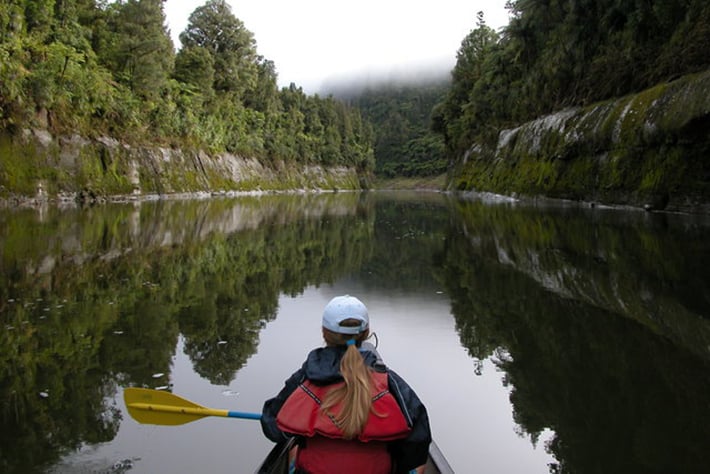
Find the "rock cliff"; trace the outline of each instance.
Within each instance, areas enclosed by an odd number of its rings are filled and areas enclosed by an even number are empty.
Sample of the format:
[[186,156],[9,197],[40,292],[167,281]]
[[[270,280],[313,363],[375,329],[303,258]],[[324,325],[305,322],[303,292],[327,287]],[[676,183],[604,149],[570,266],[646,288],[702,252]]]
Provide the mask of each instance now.
[[608,204],[637,206],[652,210],[710,213],[710,70],[702,73],[686,76],[630,96],[582,107],[567,109],[501,132],[495,149],[474,144],[456,165],[447,186],[451,189],[533,197],[540,196]]
[[248,192],[252,191],[360,189],[367,186],[367,178],[359,175],[356,170],[344,167],[326,167],[293,163],[273,162],[226,153],[210,154],[203,151],[183,150],[153,146],[132,146],[104,137],[91,140],[77,136],[53,136],[45,130],[27,129],[15,136],[0,136],[0,198],[31,200],[56,199],[100,200],[112,197],[128,198],[182,194]]

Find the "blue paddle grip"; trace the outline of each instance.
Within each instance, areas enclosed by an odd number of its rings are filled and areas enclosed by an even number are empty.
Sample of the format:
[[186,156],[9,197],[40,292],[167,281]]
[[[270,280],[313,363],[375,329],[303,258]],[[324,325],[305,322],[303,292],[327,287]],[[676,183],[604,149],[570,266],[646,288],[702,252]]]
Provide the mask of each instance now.
[[261,418],[261,414],[259,413],[237,412],[239,411],[228,411],[228,412],[227,416],[230,417],[247,419],[260,420]]

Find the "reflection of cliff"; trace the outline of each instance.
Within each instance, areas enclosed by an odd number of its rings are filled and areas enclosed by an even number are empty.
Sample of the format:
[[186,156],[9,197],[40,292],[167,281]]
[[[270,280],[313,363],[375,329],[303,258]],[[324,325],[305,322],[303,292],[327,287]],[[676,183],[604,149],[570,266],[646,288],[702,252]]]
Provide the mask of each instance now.
[[309,285],[332,280],[358,266],[369,256],[373,217],[369,205],[352,193],[315,199],[311,196],[200,202],[160,202],[90,209],[80,213],[58,213],[51,209],[39,221],[33,213],[18,212],[0,226],[0,322],[5,330],[0,332],[0,468],[2,472],[33,472],[81,443],[105,441],[114,438],[119,422],[116,411],[104,405],[117,383],[156,387],[170,382],[170,362],[180,334],[197,373],[216,384],[228,384],[245,361],[254,353],[263,323],[274,316],[279,293],[297,294]]
[[[85,259],[98,258],[111,259],[134,249],[157,248],[199,241],[214,233],[229,234],[259,227],[266,224],[283,225],[298,219],[351,215],[365,204],[358,193],[319,194],[306,194],[295,197],[269,195],[234,199],[223,199],[179,201],[152,201],[102,206],[97,208],[61,210],[51,206],[38,213],[28,209],[12,211],[12,220],[6,214],[7,226],[0,234],[6,252],[12,252],[17,258],[34,267],[34,272],[49,273],[59,257],[80,264]],[[33,229],[32,239],[26,239],[21,228],[30,225]]]
[[[587,221],[526,210],[465,205],[463,223],[450,228],[441,271],[452,300],[452,310],[462,342],[474,357],[495,357],[509,384],[516,422],[533,438],[548,427],[556,433],[547,448],[559,461],[553,472],[588,473],[686,473],[705,472],[710,458],[706,445],[710,435],[710,408],[706,402],[710,387],[710,362],[691,341],[677,336],[688,323],[688,315],[704,307],[703,297],[691,299],[686,292],[673,292],[673,282],[704,264],[700,261],[691,264],[673,259],[673,227],[653,231],[641,224]],[[650,324],[656,319],[639,318],[640,308],[658,298],[666,301],[662,323]],[[604,284],[604,274],[618,292],[617,300],[634,311],[623,312],[603,297],[609,287]],[[686,227],[685,245],[701,245]],[[709,322],[697,316],[692,327],[703,331]],[[655,263],[652,249],[668,254],[664,261]],[[632,288],[647,287],[647,293],[632,299]],[[683,309],[677,323],[672,309]],[[589,245],[590,256],[581,250],[583,244]]]
[[469,203],[461,206],[462,220],[460,226],[479,257],[527,275],[549,292],[633,319],[710,361],[710,286],[710,243],[707,239],[709,225],[690,221],[678,216],[651,215],[643,213],[628,214],[579,209],[547,209],[542,211],[531,208],[512,209]]

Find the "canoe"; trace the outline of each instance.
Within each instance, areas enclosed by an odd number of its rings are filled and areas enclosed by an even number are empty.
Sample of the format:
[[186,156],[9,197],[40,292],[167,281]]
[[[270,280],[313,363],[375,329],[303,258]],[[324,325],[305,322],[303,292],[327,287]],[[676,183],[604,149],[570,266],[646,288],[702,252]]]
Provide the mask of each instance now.
[[[295,438],[291,438],[287,441],[277,443],[267,456],[255,474],[288,474],[288,453]],[[454,474],[454,472],[439,449],[435,442],[432,441],[429,448],[429,454],[426,466],[425,474]]]

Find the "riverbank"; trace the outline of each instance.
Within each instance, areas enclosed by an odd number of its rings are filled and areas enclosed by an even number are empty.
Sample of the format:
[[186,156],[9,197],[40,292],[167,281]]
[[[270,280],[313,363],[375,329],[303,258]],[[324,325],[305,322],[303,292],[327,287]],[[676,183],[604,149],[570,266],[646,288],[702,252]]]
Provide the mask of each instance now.
[[625,97],[582,107],[566,109],[523,124],[513,129],[500,131],[495,148],[473,143],[467,153],[456,163],[448,189],[494,193],[499,195],[541,197],[675,212],[710,213],[710,166],[707,157],[710,146],[710,70],[686,76]]
[[326,166],[260,159],[229,153],[210,154],[200,150],[178,149],[155,146],[134,146],[106,137],[93,139],[77,136],[54,136],[44,129],[27,129],[16,135],[0,135],[0,198],[10,205],[34,205],[45,202],[69,203],[74,202],[91,204],[112,201],[167,198],[221,196],[270,192],[285,192],[354,190],[371,188],[369,173],[359,173],[356,169],[344,166]]
[[418,190],[443,191],[446,186],[446,174],[434,176],[418,177],[375,178],[373,181],[373,188],[377,190]]

